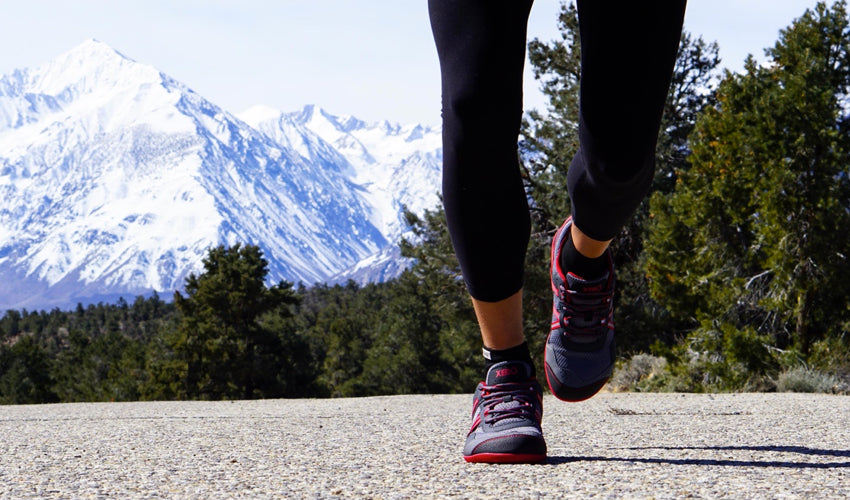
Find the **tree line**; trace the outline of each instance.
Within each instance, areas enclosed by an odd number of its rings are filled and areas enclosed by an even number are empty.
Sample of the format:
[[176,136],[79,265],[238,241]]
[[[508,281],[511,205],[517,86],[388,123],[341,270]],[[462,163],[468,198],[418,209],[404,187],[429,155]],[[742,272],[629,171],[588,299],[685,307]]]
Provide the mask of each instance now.
[[[621,361],[612,384],[615,389],[688,391],[803,390],[848,391],[850,376],[850,26],[844,0],[829,6],[821,2],[785,27],[762,63],[748,57],[742,73],[720,72],[717,44],[683,33],[658,144],[653,191],[614,243],[617,288],[615,320]],[[413,236],[401,243],[402,254],[414,263],[397,278],[381,284],[305,285],[267,283],[268,265],[257,246],[213,247],[205,258],[203,272],[188,277],[184,291],[167,303],[157,296],[50,312],[8,311],[0,321],[0,403],[158,399],[225,399],[279,397],[324,397],[471,391],[481,375],[480,337],[446,229],[444,213],[438,208],[421,216],[406,214]],[[565,183],[567,166],[577,149],[580,40],[575,5],[563,4],[559,17],[560,39],[529,42],[529,61],[549,104],[546,110],[531,110],[524,120],[520,145],[525,186],[530,201],[533,225],[525,285],[525,330],[533,351],[539,357],[548,328],[551,303],[547,261],[551,236],[570,210]]]
[[[455,310],[411,270],[388,283],[300,286],[285,282],[267,286],[268,264],[258,246],[213,247],[204,259],[204,272],[187,278],[185,294],[178,292],[169,304],[156,295],[116,304],[79,305],[74,311],[8,311],[0,321],[0,403],[13,404],[55,402],[196,399],[242,399],[288,397],[333,397],[404,393],[460,392],[471,390],[482,367],[475,344],[475,327],[470,318],[454,322],[454,316],[468,316],[469,310]],[[434,314],[438,307],[447,314]]]

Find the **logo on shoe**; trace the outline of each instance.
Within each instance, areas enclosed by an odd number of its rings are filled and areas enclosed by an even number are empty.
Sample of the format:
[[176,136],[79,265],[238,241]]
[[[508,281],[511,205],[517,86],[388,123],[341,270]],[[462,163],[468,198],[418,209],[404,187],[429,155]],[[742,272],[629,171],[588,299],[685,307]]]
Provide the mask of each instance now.
[[515,366],[513,367],[500,369],[496,370],[495,376],[500,378],[519,374],[519,368]]

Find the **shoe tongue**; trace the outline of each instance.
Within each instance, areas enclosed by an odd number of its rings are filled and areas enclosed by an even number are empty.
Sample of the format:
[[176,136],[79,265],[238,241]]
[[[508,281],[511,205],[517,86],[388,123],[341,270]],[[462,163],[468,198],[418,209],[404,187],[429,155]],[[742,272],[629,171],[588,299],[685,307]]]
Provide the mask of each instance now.
[[486,385],[492,385],[515,382],[525,382],[530,378],[531,372],[531,368],[527,363],[520,361],[504,361],[495,364],[489,370],[487,374],[486,381]]
[[566,277],[568,289],[574,291],[581,293],[598,292],[605,290],[609,276],[607,271],[602,277],[592,280],[586,280],[583,278],[572,273],[568,273]]

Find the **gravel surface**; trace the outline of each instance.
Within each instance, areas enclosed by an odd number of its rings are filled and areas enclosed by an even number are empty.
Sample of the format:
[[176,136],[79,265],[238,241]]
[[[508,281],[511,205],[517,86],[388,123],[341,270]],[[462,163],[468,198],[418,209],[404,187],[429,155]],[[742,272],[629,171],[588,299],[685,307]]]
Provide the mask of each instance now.
[[850,494],[850,397],[788,394],[684,395],[679,394],[601,394],[585,403],[566,404],[547,396],[543,424],[550,458],[542,465],[504,465],[466,464],[460,456],[472,401],[470,395],[402,396],[354,399],[76,404],[0,407],[0,498],[472,498],[726,498],[847,498]]

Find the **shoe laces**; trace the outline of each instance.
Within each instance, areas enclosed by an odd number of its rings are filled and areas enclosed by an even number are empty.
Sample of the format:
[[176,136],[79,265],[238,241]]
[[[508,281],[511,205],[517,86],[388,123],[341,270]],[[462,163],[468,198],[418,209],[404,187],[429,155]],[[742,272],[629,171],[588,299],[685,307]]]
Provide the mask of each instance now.
[[560,294],[559,301],[560,324],[566,334],[580,336],[597,336],[605,334],[611,327],[611,305],[613,298],[613,289],[609,288],[598,291],[579,291],[567,289],[563,283],[559,287]]
[[535,403],[539,398],[531,383],[502,383],[494,385],[483,385],[482,390],[481,402],[483,409],[483,421],[487,424],[491,425],[506,419],[528,419],[539,420],[538,413]]

